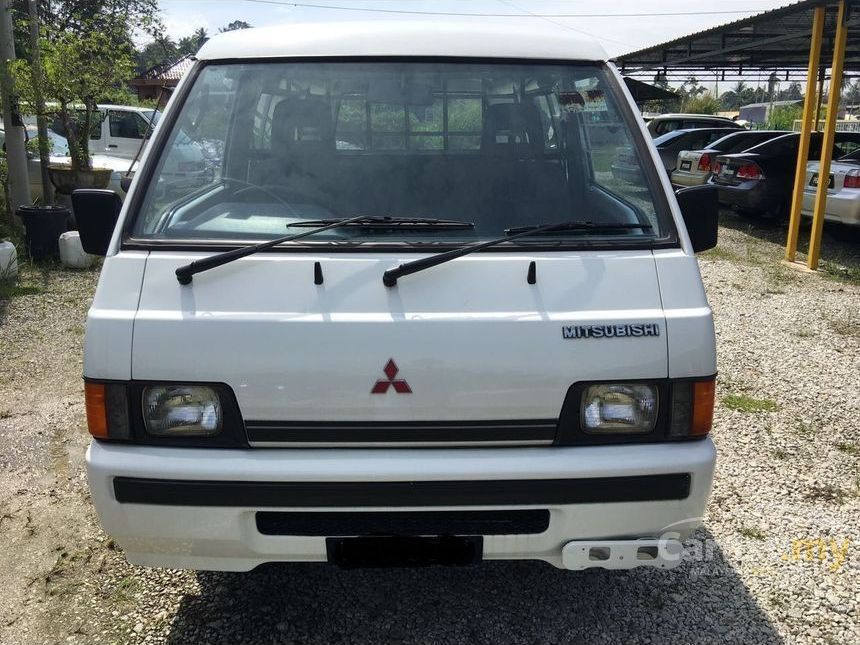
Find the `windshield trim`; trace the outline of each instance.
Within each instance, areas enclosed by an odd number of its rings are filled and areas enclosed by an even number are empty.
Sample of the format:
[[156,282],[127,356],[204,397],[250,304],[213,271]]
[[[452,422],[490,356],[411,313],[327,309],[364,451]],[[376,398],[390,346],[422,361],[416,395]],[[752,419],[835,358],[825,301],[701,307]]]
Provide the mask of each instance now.
[[[134,237],[133,228],[144,202],[157,165],[154,160],[162,156],[187,99],[201,73],[206,67],[237,64],[292,62],[327,62],[331,63],[368,62],[441,62],[470,64],[545,65],[596,67],[604,71],[607,89],[618,106],[629,107],[618,111],[630,134],[632,145],[640,160],[653,160],[648,144],[650,138],[639,118],[638,113],[621,86],[623,82],[614,65],[607,61],[437,56],[348,56],[316,57],[237,58],[196,61],[186,75],[172,97],[171,109],[162,112],[158,127],[150,143],[151,148],[124,216],[120,236],[119,250],[221,251],[246,245],[229,242],[225,245],[213,240],[158,240]],[[600,244],[573,236],[548,245],[537,242],[520,242],[490,248],[485,252],[504,252],[526,249],[533,251],[622,250],[642,250],[681,248],[680,237],[673,212],[655,162],[642,164],[641,170],[650,191],[657,215],[665,229],[665,235],[659,238],[647,237],[634,240],[619,239]],[[323,248],[336,252],[377,252],[421,248],[440,252],[460,247],[463,243],[438,243],[413,241],[348,243],[309,241],[275,247],[272,252],[297,251],[320,252]],[[622,198],[607,188],[594,183],[617,199]],[[251,245],[261,240],[247,242]]]

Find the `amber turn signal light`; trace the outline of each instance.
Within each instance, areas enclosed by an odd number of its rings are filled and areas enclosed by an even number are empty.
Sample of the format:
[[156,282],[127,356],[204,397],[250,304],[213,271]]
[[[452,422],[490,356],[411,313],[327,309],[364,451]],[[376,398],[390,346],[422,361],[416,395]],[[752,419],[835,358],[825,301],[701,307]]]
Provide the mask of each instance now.
[[108,422],[106,400],[106,386],[102,383],[85,382],[85,401],[88,429],[90,434],[95,438],[104,439],[108,439]]
[[705,436],[709,434],[712,428],[715,399],[715,380],[695,381],[692,386],[692,421],[690,429],[690,436]]

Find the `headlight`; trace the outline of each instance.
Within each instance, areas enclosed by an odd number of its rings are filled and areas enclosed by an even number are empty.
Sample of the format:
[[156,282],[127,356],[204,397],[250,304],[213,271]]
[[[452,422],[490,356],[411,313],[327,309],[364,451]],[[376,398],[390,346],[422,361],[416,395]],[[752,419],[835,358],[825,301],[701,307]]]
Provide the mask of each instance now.
[[636,384],[602,384],[589,386],[584,390],[581,408],[581,426],[583,431],[590,434],[645,434],[651,432],[655,427],[658,411],[658,391],[656,385]]
[[168,385],[144,387],[142,398],[144,423],[147,432],[154,436],[214,436],[222,430],[222,405],[217,393],[211,387],[199,386]]

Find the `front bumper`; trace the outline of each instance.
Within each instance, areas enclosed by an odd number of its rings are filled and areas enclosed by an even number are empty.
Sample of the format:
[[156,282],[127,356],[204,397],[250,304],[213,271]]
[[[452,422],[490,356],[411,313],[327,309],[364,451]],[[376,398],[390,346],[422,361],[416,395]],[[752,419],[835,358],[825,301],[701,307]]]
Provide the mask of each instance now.
[[[825,221],[837,222],[848,226],[860,226],[860,190],[851,190],[837,193],[829,193],[826,201],[824,217]],[[813,213],[816,192],[806,190],[804,194],[802,214],[811,217]]]
[[[548,509],[549,526],[540,533],[483,535],[484,559],[539,559],[564,568],[563,550],[568,543],[653,538],[683,538],[698,525],[711,489],[715,458],[714,445],[708,440],[681,443],[563,448],[423,449],[284,449],[230,450],[143,447],[93,442],[86,457],[91,494],[104,528],[124,550],[129,562],[149,566],[238,571],[246,571],[269,561],[327,561],[326,535],[270,535],[258,530],[257,511],[348,512],[400,511],[418,514],[427,511]],[[210,484],[217,486],[211,496],[195,497]],[[676,495],[674,483],[686,481],[683,495]]]

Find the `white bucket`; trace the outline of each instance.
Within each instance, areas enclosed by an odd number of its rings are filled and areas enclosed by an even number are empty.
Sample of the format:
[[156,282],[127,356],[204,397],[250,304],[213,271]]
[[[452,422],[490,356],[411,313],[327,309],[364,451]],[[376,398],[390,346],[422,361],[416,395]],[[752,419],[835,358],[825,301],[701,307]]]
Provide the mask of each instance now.
[[8,241],[0,242],[0,280],[10,279],[16,277],[18,273],[17,254],[15,245]]
[[61,234],[59,238],[59,250],[61,263],[65,266],[71,268],[83,269],[92,266],[96,258],[92,255],[88,254],[84,252],[78,231],[70,231]]

